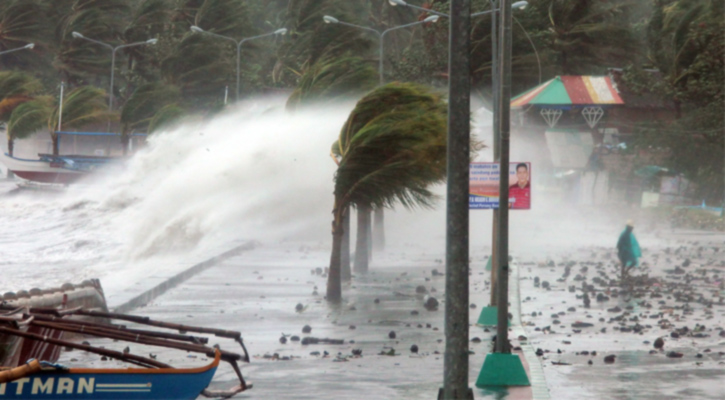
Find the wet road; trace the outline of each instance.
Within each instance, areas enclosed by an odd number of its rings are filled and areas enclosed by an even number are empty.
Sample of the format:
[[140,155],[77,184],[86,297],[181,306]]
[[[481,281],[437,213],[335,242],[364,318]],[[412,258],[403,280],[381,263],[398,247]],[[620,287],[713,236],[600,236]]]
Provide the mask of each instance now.
[[[356,278],[351,286],[344,287],[344,304],[334,308],[323,300],[326,278],[312,271],[319,267],[324,269],[328,255],[326,251],[306,248],[258,248],[212,268],[185,283],[135,313],[166,321],[241,330],[253,363],[243,366],[243,374],[254,384],[254,388],[236,397],[255,399],[293,398],[298,399],[426,399],[435,398],[442,379],[444,342],[443,321],[443,303],[436,312],[423,308],[424,295],[416,294],[416,286],[422,285],[438,299],[443,300],[444,277],[431,275],[431,269],[443,270],[432,254],[419,256],[396,254],[385,260],[379,260],[368,275]],[[507,391],[484,391],[473,386],[490,346],[491,333],[473,325],[469,335],[483,340],[479,343],[471,343],[470,378],[477,398],[520,398],[507,395]],[[142,349],[132,344],[132,352],[140,354],[152,351],[175,366],[198,366],[207,360],[173,352]],[[278,340],[283,334],[290,336],[344,339],[344,345],[305,345],[289,340],[284,345]],[[232,369],[222,366],[215,379],[213,388],[232,387],[235,379]],[[77,352],[64,353],[62,362],[72,358],[98,366],[108,366],[112,363],[97,361],[98,357]],[[480,290],[471,295],[472,302],[483,305],[489,295]],[[121,349],[126,345],[101,339],[94,344]],[[476,322],[480,310],[480,306],[470,312],[471,323]],[[471,278],[482,290],[484,274]],[[233,343],[220,342],[223,348],[234,351]],[[352,357],[352,349],[362,350],[362,357]],[[302,334],[302,327],[310,324],[311,334]],[[302,313],[294,310],[298,303],[304,306]],[[417,354],[409,350],[414,343],[419,349]],[[391,331],[395,332],[395,339],[388,338]]]

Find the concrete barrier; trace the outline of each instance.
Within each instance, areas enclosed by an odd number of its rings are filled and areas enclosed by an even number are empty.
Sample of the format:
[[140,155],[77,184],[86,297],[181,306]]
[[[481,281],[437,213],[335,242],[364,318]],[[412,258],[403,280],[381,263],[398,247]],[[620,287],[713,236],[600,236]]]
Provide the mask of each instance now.
[[173,276],[150,289],[113,308],[112,312],[119,313],[127,313],[137,308],[144,306],[167,291],[177,286],[197,274],[229,258],[240,254],[246,251],[255,249],[255,243],[250,241],[212,258],[197,264]]

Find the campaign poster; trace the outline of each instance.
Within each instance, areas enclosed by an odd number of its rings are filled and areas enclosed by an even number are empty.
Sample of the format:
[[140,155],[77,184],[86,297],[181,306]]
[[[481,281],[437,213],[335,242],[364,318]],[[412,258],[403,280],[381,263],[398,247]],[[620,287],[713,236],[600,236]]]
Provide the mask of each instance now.
[[[470,164],[469,205],[469,209],[497,209],[499,206],[499,164],[495,163],[479,162]],[[509,208],[513,210],[527,210],[531,208],[531,162],[512,162],[509,166]]]

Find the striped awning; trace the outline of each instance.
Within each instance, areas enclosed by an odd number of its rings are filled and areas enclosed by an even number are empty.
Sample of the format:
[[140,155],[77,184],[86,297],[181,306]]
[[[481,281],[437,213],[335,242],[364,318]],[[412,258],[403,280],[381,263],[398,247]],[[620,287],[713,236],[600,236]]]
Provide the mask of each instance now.
[[569,108],[573,106],[610,105],[620,105],[624,103],[614,86],[609,76],[558,76],[511,99],[511,108],[518,108],[530,105],[553,108]]

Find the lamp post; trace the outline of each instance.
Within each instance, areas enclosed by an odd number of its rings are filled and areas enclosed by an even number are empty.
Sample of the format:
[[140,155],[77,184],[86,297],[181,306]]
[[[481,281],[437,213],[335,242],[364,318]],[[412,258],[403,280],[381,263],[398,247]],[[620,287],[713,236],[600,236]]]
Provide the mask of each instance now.
[[287,33],[287,28],[282,28],[272,32],[242,39],[238,41],[230,37],[207,31],[195,25],[190,27],[192,32],[209,34],[209,35],[232,41],[236,44],[237,53],[236,70],[237,74],[236,89],[236,101],[240,100],[239,99],[240,83],[240,54],[241,46],[244,42],[264,37],[275,35],[283,35]]
[[26,45],[18,48],[2,51],[0,52],[0,56],[1,55],[17,51],[25,49],[33,49],[34,47],[34,43],[29,43]]
[[433,15],[426,18],[424,20],[398,26],[390,28],[381,32],[375,29],[363,26],[353,24],[341,21],[331,16],[326,15],[322,19],[327,23],[333,23],[356,28],[372,32],[379,36],[379,82],[381,86],[384,82],[384,77],[383,73],[384,63],[384,38],[387,33],[396,30],[431,22],[435,22],[439,19],[439,15]]
[[153,45],[157,43],[158,39],[154,38],[144,41],[121,45],[115,47],[107,43],[86,37],[78,32],[74,31],[71,35],[75,38],[83,39],[103,46],[108,48],[112,50],[112,60],[110,84],[109,97],[109,110],[113,110],[113,103],[114,95],[113,90],[114,86],[115,58],[117,50],[124,48],[143,45]]
[[[404,6],[423,11],[432,14],[444,17],[450,17],[450,15],[434,10],[412,5],[403,0],[389,0],[389,4],[392,6]],[[519,1],[512,4],[511,7],[513,9],[520,9],[524,8],[528,5],[528,1]],[[470,14],[470,17],[476,17],[492,13],[499,10],[497,9],[493,9],[485,11]]]

